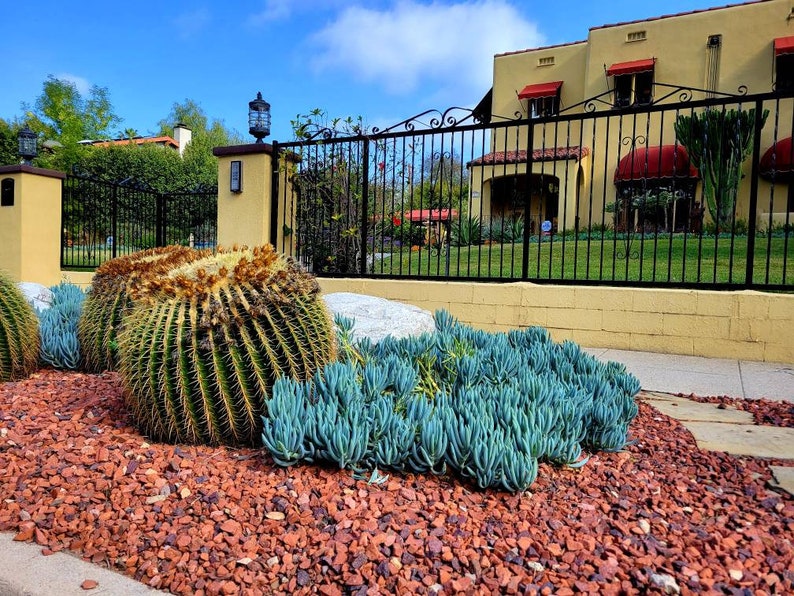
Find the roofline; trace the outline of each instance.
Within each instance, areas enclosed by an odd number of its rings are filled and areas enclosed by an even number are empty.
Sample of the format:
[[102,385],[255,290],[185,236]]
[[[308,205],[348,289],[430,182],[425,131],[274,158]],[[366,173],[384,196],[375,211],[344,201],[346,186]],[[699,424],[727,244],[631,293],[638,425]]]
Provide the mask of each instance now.
[[581,44],[586,44],[588,40],[579,40],[577,41],[569,42],[538,47],[536,48],[531,48],[495,54],[495,57],[499,57],[512,55],[543,50],[553,49],[556,48]]
[[123,145],[130,144],[141,145],[147,143],[163,143],[174,147],[175,148],[179,148],[179,144],[172,137],[165,135],[161,136],[153,137],[139,137],[116,139],[97,141],[93,141],[91,145],[105,147],[113,145]]
[[[621,22],[590,27],[589,31],[597,30],[665,19],[709,12],[726,9],[764,3],[772,0],[750,0],[750,1],[709,8],[669,14],[630,21]],[[495,54],[494,58],[513,55],[524,53],[540,51],[575,45],[588,43],[588,40],[579,40],[577,41],[543,46]]]
[[597,30],[640,23],[684,16],[709,12],[757,4],[769,1],[771,0],[751,0],[747,2],[736,3],[720,6],[669,14],[630,21],[621,22],[590,27],[589,31]]

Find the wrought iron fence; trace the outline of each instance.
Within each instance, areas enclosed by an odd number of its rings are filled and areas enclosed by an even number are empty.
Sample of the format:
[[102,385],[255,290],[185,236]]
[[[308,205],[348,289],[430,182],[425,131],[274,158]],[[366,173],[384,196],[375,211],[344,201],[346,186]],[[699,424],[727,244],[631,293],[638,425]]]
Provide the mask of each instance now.
[[160,193],[129,180],[118,182],[109,182],[88,177],[68,176],[64,182],[62,196],[62,218],[61,267],[71,269],[94,269],[106,260],[147,248],[176,244],[210,248],[215,246],[217,234],[217,189],[200,187],[189,191],[174,193]]
[[665,90],[667,103],[598,111],[598,102],[586,102],[553,117],[529,118],[522,114],[478,120],[472,112],[455,108],[443,113],[428,112],[385,130],[347,136],[325,128],[299,142],[275,143],[274,206],[271,232],[283,252],[293,255],[318,275],[626,285],[794,290],[794,201],[791,138],[794,133],[794,96],[791,92],[695,99],[692,89]]

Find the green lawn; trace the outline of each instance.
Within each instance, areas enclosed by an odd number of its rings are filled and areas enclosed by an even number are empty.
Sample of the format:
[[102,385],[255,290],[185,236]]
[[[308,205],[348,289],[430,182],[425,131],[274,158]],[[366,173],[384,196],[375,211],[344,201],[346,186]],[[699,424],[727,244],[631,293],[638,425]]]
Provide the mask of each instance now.
[[[554,237],[551,241],[529,242],[527,279],[571,281],[577,280],[635,282],[743,283],[746,275],[747,237],[703,237],[676,235],[642,236],[638,234],[630,239],[576,239],[569,237]],[[517,244],[451,247],[441,253],[425,250],[396,252],[375,262],[373,274],[522,279],[523,244]],[[757,284],[794,285],[794,238],[775,237],[771,238],[758,237],[756,241],[753,280]],[[770,255],[768,268],[766,255]]]

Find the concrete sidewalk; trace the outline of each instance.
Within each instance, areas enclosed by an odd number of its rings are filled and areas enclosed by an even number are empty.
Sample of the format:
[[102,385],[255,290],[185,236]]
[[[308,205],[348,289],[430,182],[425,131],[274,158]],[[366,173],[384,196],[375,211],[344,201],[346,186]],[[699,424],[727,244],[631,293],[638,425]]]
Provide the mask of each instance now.
[[710,396],[724,396],[753,399],[762,398],[778,401],[794,401],[794,364],[771,363],[651,353],[600,348],[582,348],[602,360],[613,360],[625,364],[628,371],[639,379],[643,390],[675,394]]
[[[674,395],[728,396],[742,398],[765,398],[773,400],[794,402],[794,365],[751,362],[595,348],[584,349],[600,359],[622,362],[640,381],[647,401],[666,414],[678,419],[692,432],[701,448],[766,457],[794,458],[794,429],[753,426],[750,414],[732,409],[720,409],[710,404],[699,404]],[[14,542],[11,533],[0,533],[0,596],[78,596],[86,593],[119,596],[130,596],[162,594],[132,579],[65,553],[43,556],[41,546],[25,542]],[[790,492],[794,490],[794,468],[771,466],[779,487]],[[85,580],[95,580],[96,587],[87,591],[80,587]],[[776,449],[772,454],[762,449],[771,445]]]

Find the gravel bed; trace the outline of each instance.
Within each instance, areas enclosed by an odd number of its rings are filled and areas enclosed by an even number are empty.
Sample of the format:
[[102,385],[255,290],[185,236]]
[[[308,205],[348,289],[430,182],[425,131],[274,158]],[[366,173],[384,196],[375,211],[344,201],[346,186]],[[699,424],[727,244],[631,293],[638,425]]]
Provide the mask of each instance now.
[[[520,593],[565,594],[702,593],[751,594],[794,593],[794,498],[769,488],[769,465],[794,465],[792,461],[763,460],[698,450],[689,431],[644,402],[631,430],[636,442],[623,453],[595,454],[582,469],[561,469],[541,464],[537,481],[522,495],[480,490],[452,478],[393,474],[381,485],[354,479],[350,472],[310,466],[278,469],[261,450],[213,448],[149,443],[129,424],[117,374],[91,375],[44,370],[21,382],[0,384],[0,530],[15,532],[18,540],[36,541],[45,554],[63,549],[174,594],[320,593],[325,594]],[[773,401],[754,400],[756,419],[791,424]]]

